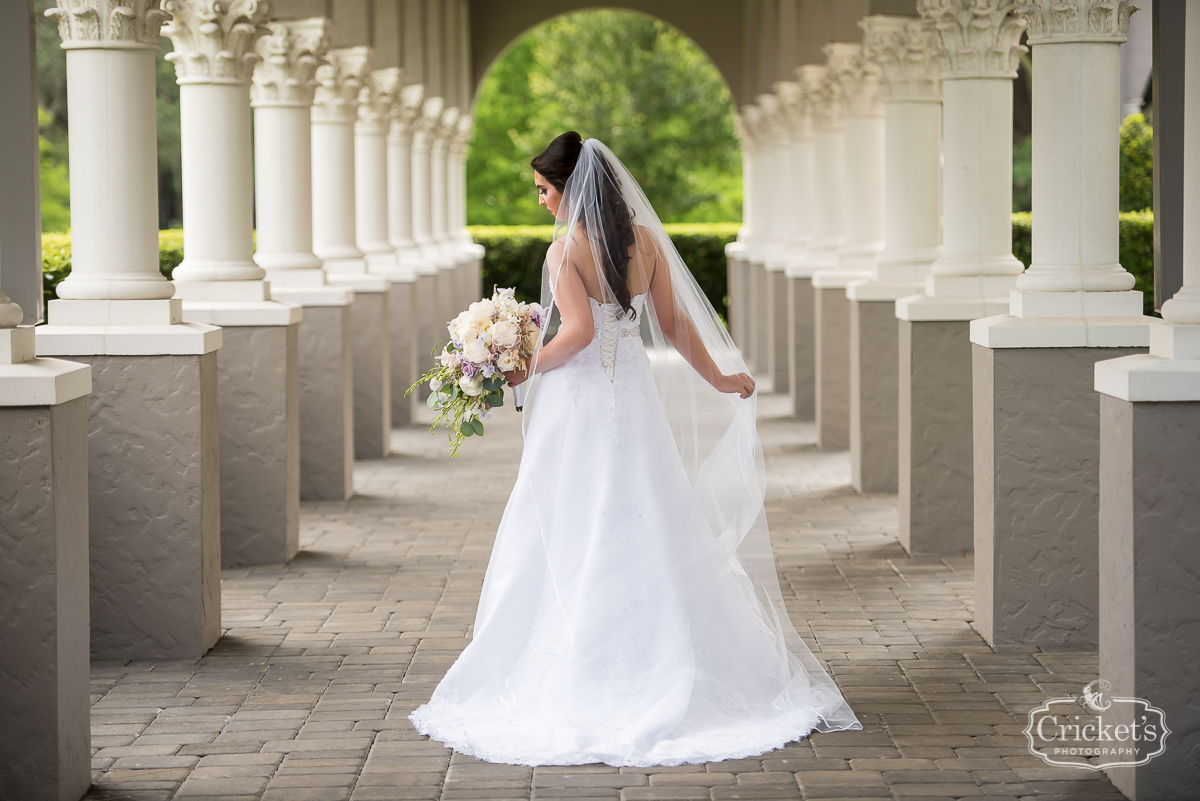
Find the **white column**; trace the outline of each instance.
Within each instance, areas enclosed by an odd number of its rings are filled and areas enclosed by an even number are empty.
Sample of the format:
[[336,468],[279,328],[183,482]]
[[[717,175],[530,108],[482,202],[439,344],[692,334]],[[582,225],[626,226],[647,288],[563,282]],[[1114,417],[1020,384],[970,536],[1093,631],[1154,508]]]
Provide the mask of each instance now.
[[402,87],[395,97],[387,140],[387,188],[388,238],[395,251],[394,264],[389,267],[368,263],[370,271],[387,277],[390,281],[388,320],[390,332],[392,424],[397,427],[408,425],[416,419],[418,392],[405,398],[405,393],[416,380],[418,318],[417,299],[417,266],[421,261],[420,252],[413,238],[413,168],[412,145],[414,123],[420,112],[424,88],[418,84]]
[[780,81],[775,84],[776,94],[781,104],[788,171],[781,183],[783,187],[783,200],[782,223],[789,277],[807,263],[806,252],[811,235],[811,224],[809,198],[813,167],[813,140],[812,123],[801,85],[795,81]]
[[897,317],[907,320],[967,320],[1008,311],[1008,294],[1024,266],[1012,255],[1012,136],[1012,82],[1016,74],[1024,21],[1010,13],[1010,5],[1000,0],[983,2],[921,0],[920,10],[939,32],[943,103],[943,242],[941,255],[930,268],[923,295],[898,300]]
[[[60,299],[48,303],[49,325],[37,328],[36,344],[38,355],[68,355],[93,366],[87,425],[89,578],[91,589],[91,650],[93,658],[200,658],[220,637],[219,519],[215,368],[222,337],[221,328],[182,321],[181,302],[158,270],[156,120],[154,59],[162,23],[170,17],[152,0],[127,5],[113,0],[64,0],[46,13],[57,20],[67,60],[68,105],[72,120],[70,147],[74,271],[58,288]],[[137,553],[137,575],[129,573],[129,554]]]
[[254,50],[256,41],[268,32],[266,6],[236,5],[223,11],[194,0],[169,0],[167,7],[174,17],[164,30],[175,46],[167,58],[174,62],[180,89],[185,259],[173,273],[185,320],[224,326],[224,344],[218,359],[218,413],[220,432],[222,566],[229,567],[284,563],[299,551],[299,487],[292,479],[299,462],[298,428],[297,337],[303,309],[296,305],[272,300],[264,271],[253,260],[253,209],[250,80],[260,58]]
[[256,50],[263,60],[255,69],[251,94],[254,113],[255,155],[255,193],[257,242],[255,261],[266,270],[277,291],[286,285],[324,286],[325,280],[321,260],[313,254],[312,213],[311,110],[316,84],[315,74],[328,49],[328,21],[322,18],[270,23],[270,33],[259,40]]
[[442,112],[442,98],[428,97],[423,100],[420,114],[415,121],[412,144],[412,188],[413,238],[420,249],[423,257],[436,258],[437,253],[432,233],[432,189],[431,150]]
[[353,491],[354,430],[351,307],[355,300],[353,290],[328,284],[323,263],[313,252],[313,176],[312,107],[317,84],[316,74],[329,49],[329,22],[325,17],[270,23],[270,33],[259,40],[256,50],[263,59],[254,71],[252,91],[254,114],[257,245],[255,261],[267,271],[274,297],[303,305],[305,312],[298,336],[300,404],[300,490],[302,500],[345,500]]
[[972,321],[974,391],[976,592],[978,629],[991,644],[1037,644],[1047,649],[1097,645],[1099,638],[1097,499],[1100,482],[1101,397],[1093,390],[1096,361],[1145,350],[1158,319],[1141,316],[1142,293],[1128,289],[1134,280],[1118,263],[1118,133],[1112,123],[1120,105],[1119,48],[1134,6],[1125,0],[1045,0],[1016,7],[1030,25],[1029,41],[1040,77],[1033,85],[1034,234],[1032,264],[1010,295],[1011,313]]
[[813,222],[812,227],[813,232],[808,251],[808,260],[814,270],[835,268],[837,264],[837,253],[843,239],[842,226],[843,195],[845,190],[844,167],[844,129],[841,114],[841,100],[837,85],[830,82],[826,65],[803,65],[796,70],[812,120],[813,136],[813,171],[808,193]]
[[392,269],[397,263],[396,249],[389,240],[388,134],[401,85],[401,69],[394,67],[373,71],[361,94],[355,131],[354,159],[355,169],[356,240],[359,248],[365,255],[369,269]]
[[886,145],[884,195],[884,249],[878,256],[872,278],[850,284],[847,295],[852,299],[891,300],[921,291],[930,266],[940,254],[941,176],[941,85],[935,51],[940,46],[935,28],[925,20],[902,17],[874,16],[864,19],[864,50],[880,68],[886,126]]
[[324,262],[326,272],[365,273],[364,253],[356,245],[355,162],[355,124],[358,114],[358,95],[369,79],[371,55],[370,47],[360,46],[329,51],[327,62],[316,71],[317,86],[311,113],[312,133],[313,253]]
[[[1196,453],[1200,442],[1200,0],[1187,0],[1185,23],[1183,161],[1183,286],[1161,309],[1167,324],[1151,328],[1150,352],[1095,363],[1095,388],[1100,394],[1100,500],[1099,519],[1100,675],[1110,682],[1113,698],[1144,698],[1165,711],[1172,732],[1195,732],[1200,713],[1192,701],[1200,690],[1195,661],[1171,633],[1187,630],[1200,615],[1197,596],[1190,578],[1200,571],[1194,541],[1195,521],[1200,518],[1200,495],[1195,478]],[[1113,766],[1105,770],[1115,786],[1129,798],[1189,798],[1200,792],[1193,756],[1188,748],[1172,748],[1169,736],[1165,751],[1142,765]],[[1131,703],[1105,713],[1105,722],[1128,725],[1136,719]]]
[[[864,55],[861,44],[833,43],[824,47],[830,79],[837,83],[841,95],[845,146],[844,159],[845,181],[843,230],[844,240],[838,252],[838,280],[843,275],[861,277],[873,270],[876,257],[883,247],[884,167],[884,112],[879,81],[879,66]],[[817,286],[832,287],[828,276],[819,276]]]

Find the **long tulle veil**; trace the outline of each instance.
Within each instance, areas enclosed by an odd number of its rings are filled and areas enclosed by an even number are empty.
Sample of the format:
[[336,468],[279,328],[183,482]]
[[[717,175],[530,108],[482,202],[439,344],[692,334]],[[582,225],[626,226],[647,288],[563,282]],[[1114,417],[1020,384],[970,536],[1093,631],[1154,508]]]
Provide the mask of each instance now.
[[[703,347],[725,375],[749,371],[720,318],[676,250],[646,196],[626,168],[600,140],[587,139],[565,188],[555,224],[555,239],[543,268],[544,339],[553,335],[557,315],[552,278],[569,265],[583,246],[590,247],[593,264],[610,263],[608,239],[599,233],[616,217],[628,214],[637,228],[640,245],[628,267],[631,286],[649,286],[653,270],[668,268],[674,301],[662,309],[648,293],[640,319],[642,337],[653,367],[658,394],[678,450],[713,537],[702,562],[735,572],[745,595],[757,597],[761,626],[772,634],[789,675],[779,677],[787,688],[776,704],[805,703],[823,707],[820,732],[862,728],[834,684],[794,628],[783,602],[764,507],[766,480],[762,447],[756,426],[757,394],[747,399],[717,391],[691,367],[689,348]],[[526,429],[538,413],[537,388],[540,380],[535,356],[532,362],[524,409]],[[603,303],[617,304],[619,295],[599,272]],[[676,347],[664,336],[664,320],[668,330],[695,332],[691,337],[676,335]]]

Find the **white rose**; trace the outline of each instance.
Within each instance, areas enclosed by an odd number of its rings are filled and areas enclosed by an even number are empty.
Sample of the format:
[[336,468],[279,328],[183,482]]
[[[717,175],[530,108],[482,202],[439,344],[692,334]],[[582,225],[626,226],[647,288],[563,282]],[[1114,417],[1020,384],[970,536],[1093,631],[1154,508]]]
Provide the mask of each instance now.
[[508,321],[501,321],[492,326],[491,333],[491,340],[496,344],[505,348],[511,347],[515,345],[519,342],[521,333],[519,327],[516,323]]
[[491,300],[485,299],[471,304],[469,307],[469,311],[484,318],[489,319],[495,315],[496,311],[496,306]]
[[482,364],[486,362],[490,359],[490,351],[484,343],[477,338],[464,343],[463,354],[466,359],[476,364]]
[[448,350],[443,350],[439,357],[440,363],[444,366],[452,366],[458,363],[459,359],[457,354]]
[[483,379],[482,375],[477,374],[475,378],[469,378],[466,376],[461,377],[458,383],[459,387],[464,394],[474,397],[481,394]]
[[509,372],[518,369],[520,364],[520,359],[515,350],[508,350],[501,354],[497,361],[497,365],[500,370],[504,372]]

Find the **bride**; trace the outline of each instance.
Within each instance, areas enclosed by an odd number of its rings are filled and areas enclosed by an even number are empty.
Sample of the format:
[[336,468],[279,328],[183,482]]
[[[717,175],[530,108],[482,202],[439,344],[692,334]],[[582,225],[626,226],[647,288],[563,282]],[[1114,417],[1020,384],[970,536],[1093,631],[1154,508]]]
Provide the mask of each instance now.
[[542,270],[547,332],[527,375],[509,374],[509,384],[526,383],[525,440],[519,474],[497,533],[470,642],[426,703],[409,716],[418,732],[488,762],[530,765],[672,766],[742,758],[773,750],[810,733],[862,728],[841,694],[792,626],[779,587],[763,504],[766,486],[761,445],[756,431],[754,386],[734,345],[633,178],[604,144],[569,131],[532,161],[540,202],[556,215],[555,236]]

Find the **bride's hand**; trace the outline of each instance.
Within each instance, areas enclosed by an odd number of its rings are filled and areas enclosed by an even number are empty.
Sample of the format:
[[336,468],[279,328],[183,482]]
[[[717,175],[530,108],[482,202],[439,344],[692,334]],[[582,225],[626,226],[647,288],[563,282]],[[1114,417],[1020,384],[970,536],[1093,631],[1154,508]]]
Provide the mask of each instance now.
[[527,369],[517,370],[502,373],[509,387],[515,387],[523,383],[527,378],[527,372]]
[[718,381],[716,387],[720,392],[727,393],[735,393],[744,399],[749,397],[754,391],[756,386],[752,377],[745,373],[739,373],[732,375],[722,375]]

